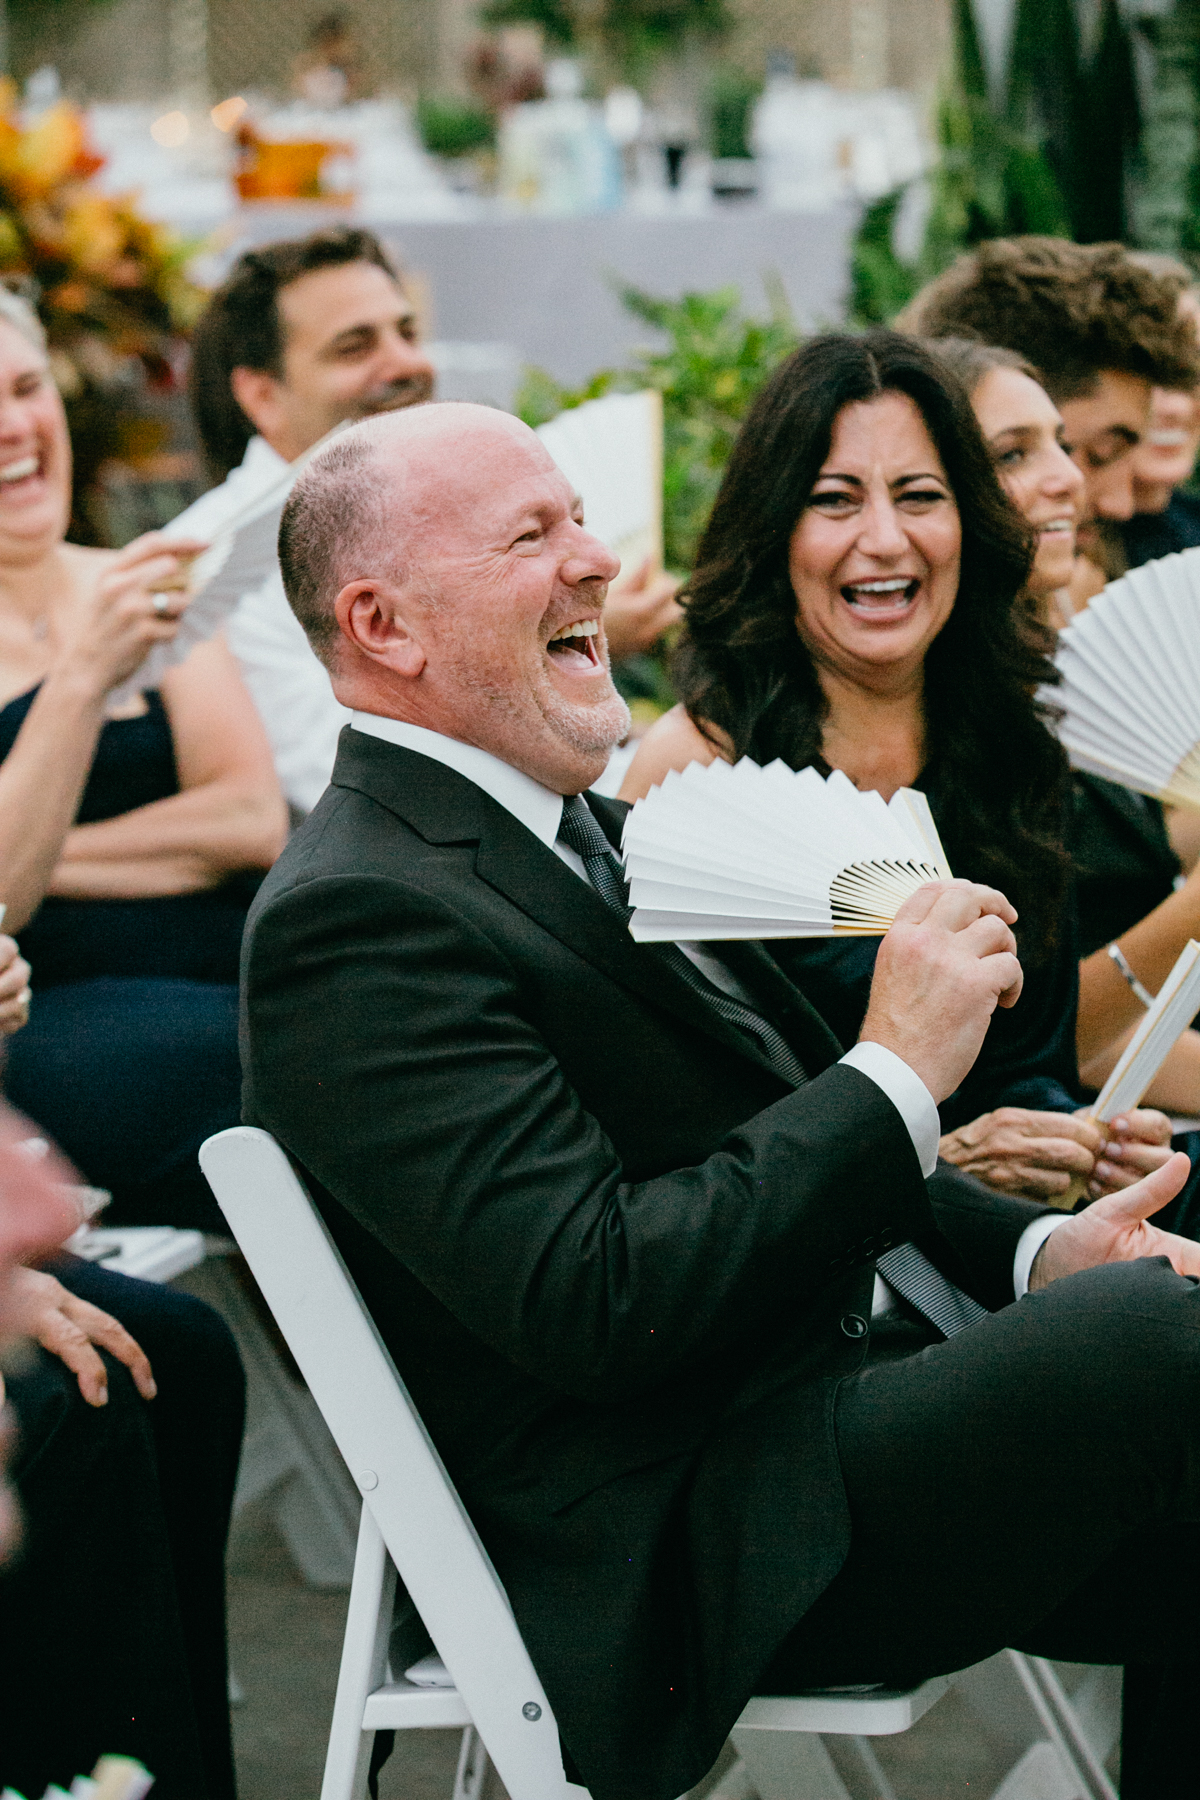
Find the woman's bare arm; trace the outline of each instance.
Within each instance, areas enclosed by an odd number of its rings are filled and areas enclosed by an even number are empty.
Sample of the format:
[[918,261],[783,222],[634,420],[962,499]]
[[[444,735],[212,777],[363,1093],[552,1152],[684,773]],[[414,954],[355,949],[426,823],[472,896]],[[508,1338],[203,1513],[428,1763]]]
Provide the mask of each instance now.
[[[1144,1104],[1172,1115],[1200,1116],[1200,1032],[1189,1029],[1180,1038],[1167,1057],[1146,1094]],[[1133,1033],[1133,1025],[1080,1070],[1081,1077],[1088,1087],[1099,1089],[1107,1078]]]
[[232,655],[221,637],[199,647],[161,681],[161,692],[174,737],[181,792],[114,818],[74,828],[68,834],[49,891],[57,896],[77,898],[147,897],[199,890],[216,885],[235,870],[269,868],[286,839],[287,817],[264,730]]
[[640,798],[661,782],[669,770],[686,768],[691,762],[712,763],[722,753],[692,722],[682,705],[677,705],[656,722],[641,740],[619,791],[619,798],[630,801]]
[[[1200,869],[1155,909],[1115,941],[1139,981],[1152,994],[1156,994],[1189,939],[1200,936]],[[1098,1056],[1143,1015],[1143,1007],[1104,947],[1080,963],[1080,996],[1077,1023],[1077,1053],[1081,1067]]]

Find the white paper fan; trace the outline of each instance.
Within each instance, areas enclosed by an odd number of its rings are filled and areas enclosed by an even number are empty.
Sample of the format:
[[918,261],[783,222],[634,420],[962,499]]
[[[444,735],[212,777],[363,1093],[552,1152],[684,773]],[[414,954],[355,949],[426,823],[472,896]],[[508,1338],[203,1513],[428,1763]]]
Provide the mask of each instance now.
[[636,393],[607,395],[561,414],[538,429],[542,442],[583,499],[586,527],[620,558],[625,569],[632,572],[649,556],[659,566],[662,560],[662,399],[655,389]]
[[624,824],[623,852],[634,913],[629,929],[638,941],[659,941],[883,934],[903,901],[925,882],[951,876],[924,794],[903,788],[886,804],[877,792],[861,792],[837,770],[826,780],[811,768],[796,772],[778,760],[764,768],[745,758],[732,767],[720,760],[674,772],[633,807]]
[[1057,729],[1073,766],[1173,804],[1200,806],[1200,549],[1191,549],[1148,563],[1111,583],[1061,631],[1055,661],[1063,680],[1060,686],[1041,690],[1040,699],[1065,711]]
[[[214,636],[243,595],[261,585],[276,567],[278,530],[282,511],[295,483],[306,465],[348,426],[342,423],[281,471],[269,464],[260,480],[246,491],[236,512],[223,523],[205,550],[193,563],[189,575],[190,600],[173,640],[155,647],[133,675],[109,696],[111,710],[143,690],[155,688],[168,669],[181,663],[198,644]],[[205,495],[171,520],[162,531],[166,539],[209,538],[211,529],[206,524],[209,496]]]

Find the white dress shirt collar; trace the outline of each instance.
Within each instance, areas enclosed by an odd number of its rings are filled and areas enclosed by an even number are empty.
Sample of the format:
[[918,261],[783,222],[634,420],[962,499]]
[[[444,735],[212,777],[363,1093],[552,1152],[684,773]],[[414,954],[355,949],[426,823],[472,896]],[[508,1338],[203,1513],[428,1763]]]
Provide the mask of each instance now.
[[350,718],[351,729],[391,742],[435,760],[463,775],[513,815],[546,846],[553,849],[562,818],[563,796],[543,786],[518,769],[482,749],[409,722],[355,711]]

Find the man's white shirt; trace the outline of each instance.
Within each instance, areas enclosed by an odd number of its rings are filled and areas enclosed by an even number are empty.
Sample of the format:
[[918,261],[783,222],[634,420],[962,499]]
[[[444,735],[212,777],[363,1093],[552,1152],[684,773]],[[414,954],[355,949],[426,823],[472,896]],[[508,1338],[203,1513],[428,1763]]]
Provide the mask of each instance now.
[[[564,798],[485,750],[402,720],[359,712],[348,715],[353,729],[412,750],[456,771],[494,799],[586,882],[587,876],[578,853],[558,840]],[[882,1045],[859,1042],[840,1059],[874,1082],[892,1103],[907,1129],[924,1176],[929,1177],[936,1167],[940,1127],[936,1103],[922,1080],[904,1061]],[[1014,1293],[1018,1298],[1026,1292],[1034,1257],[1047,1237],[1068,1215],[1052,1214],[1035,1220],[1021,1235],[1014,1258]],[[700,944],[678,945],[712,984],[745,1003],[756,1004],[726,968]],[[875,1311],[885,1310],[890,1303],[890,1291],[877,1276]]]
[[[337,736],[351,715],[333,696],[328,673],[316,658],[288,603],[278,567],[260,586],[244,594],[226,622],[226,637],[267,732],[279,781],[290,807],[303,814],[311,810],[328,784],[336,754]],[[221,484],[202,497],[195,509],[195,535],[215,534],[243,503],[243,496],[288,465],[260,436],[250,440],[242,463]]]

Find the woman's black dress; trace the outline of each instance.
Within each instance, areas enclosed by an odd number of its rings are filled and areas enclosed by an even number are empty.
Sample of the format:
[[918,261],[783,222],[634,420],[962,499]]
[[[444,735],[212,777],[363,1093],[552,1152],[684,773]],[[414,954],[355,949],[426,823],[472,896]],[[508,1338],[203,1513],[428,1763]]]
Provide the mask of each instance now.
[[[1025,984],[1015,1007],[995,1010],[978,1060],[959,1088],[938,1108],[943,1132],[954,1130],[1003,1104],[1050,1111],[1073,1111],[1080,1103],[1075,1044],[1075,1025],[1078,997],[1078,948],[1072,908],[1066,908],[1053,946],[1022,946]],[[879,940],[874,938],[791,939],[767,945],[847,1048],[857,1040],[867,1006]],[[924,775],[917,785],[927,794],[953,872],[971,877],[968,852],[946,837],[941,823],[937,779]]]
[[[189,1225],[223,1232],[223,1222],[196,1162],[197,1149],[208,1135],[238,1122],[240,1077],[237,1044],[237,980],[241,932],[257,878],[239,878],[200,894],[151,899],[79,901],[48,898],[20,935],[20,948],[33,967],[30,1023],[9,1040],[3,1085],[12,1102],[42,1126],[94,1185],[112,1190],[111,1222]],[[143,716],[104,724],[76,819],[81,824],[112,818],[180,791],[169,722],[158,693],[149,693]],[[36,694],[36,688],[0,709],[0,761],[9,753]]]

